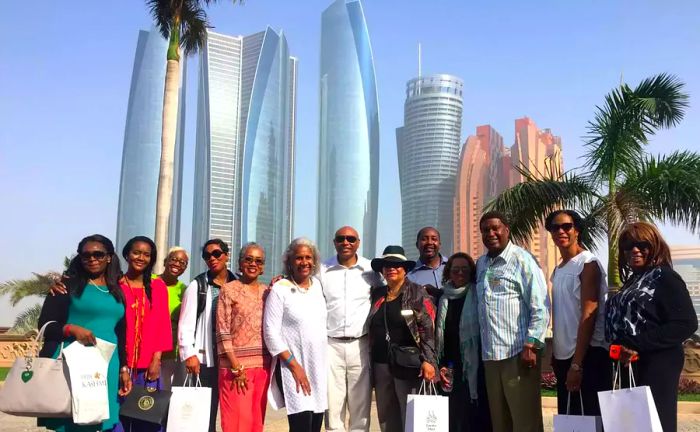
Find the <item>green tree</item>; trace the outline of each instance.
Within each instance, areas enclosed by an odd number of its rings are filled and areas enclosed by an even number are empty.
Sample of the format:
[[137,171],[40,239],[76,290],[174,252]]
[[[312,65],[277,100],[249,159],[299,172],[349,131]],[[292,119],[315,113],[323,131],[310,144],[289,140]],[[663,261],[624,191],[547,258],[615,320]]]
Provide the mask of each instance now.
[[550,211],[562,208],[572,208],[581,212],[589,232],[583,242],[590,248],[594,248],[597,240],[607,243],[609,256],[608,282],[611,287],[619,287],[617,240],[620,231],[627,224],[638,220],[663,222],[685,227],[696,233],[700,219],[700,154],[688,151],[678,151],[666,156],[653,156],[644,151],[649,139],[657,130],[674,127],[682,120],[689,100],[684,83],[673,75],[660,74],[643,80],[635,89],[623,83],[606,95],[604,104],[596,108],[595,120],[588,122],[586,143],[585,166],[566,173],[534,173],[520,167],[519,171],[525,176],[524,182],[504,191],[486,206],[486,210],[499,210],[510,216],[512,237],[516,241],[526,241]]
[[[195,53],[205,45],[208,23],[204,7],[217,0],[147,0],[146,2],[158,30],[169,42],[164,90],[160,168],[157,194],[156,213],[155,240],[157,250],[168,251],[168,236],[169,222],[172,206],[174,154],[177,125],[177,115],[179,103],[178,87],[180,80],[180,64],[181,54],[187,56]],[[156,272],[162,271],[162,262],[157,262]]]

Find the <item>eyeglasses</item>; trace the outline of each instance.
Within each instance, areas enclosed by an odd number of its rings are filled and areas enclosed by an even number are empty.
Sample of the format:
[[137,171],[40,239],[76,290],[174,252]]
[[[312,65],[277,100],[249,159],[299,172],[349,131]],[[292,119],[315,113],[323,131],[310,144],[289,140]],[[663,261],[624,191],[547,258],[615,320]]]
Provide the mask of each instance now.
[[213,257],[217,259],[221,258],[222,255],[226,255],[224,254],[226,253],[219,249],[209,252],[205,251],[202,253],[202,257],[205,261],[211,259],[209,258]]
[[469,266],[455,266],[457,267],[452,267],[451,270],[452,273],[462,273],[466,274],[470,272],[470,270],[471,270]]
[[402,262],[390,262],[388,261],[383,264],[383,268],[400,268],[404,267],[404,263]]
[[93,258],[97,260],[102,260],[106,258],[108,254],[104,251],[101,251],[97,250],[99,251],[85,252],[81,252],[80,255],[80,259],[83,261],[88,261]]
[[555,233],[559,231],[560,229],[564,231],[564,232],[568,232],[572,230],[574,228],[574,224],[572,223],[564,223],[562,224],[551,224],[550,227],[549,232],[551,233]]
[[244,262],[250,264],[255,264],[259,266],[261,266],[265,264],[265,260],[261,258],[257,258],[250,256],[246,256],[242,258]]
[[353,244],[358,240],[356,236],[348,235],[350,236],[337,235],[334,240],[337,243],[342,243],[346,241],[351,244]]
[[177,258],[169,258],[168,261],[172,263],[180,265],[187,268],[188,262],[189,261]]
[[623,250],[626,251],[630,251],[634,248],[636,248],[641,251],[642,250],[650,250],[652,247],[651,243],[646,241],[641,241],[637,242],[631,242],[621,245]]

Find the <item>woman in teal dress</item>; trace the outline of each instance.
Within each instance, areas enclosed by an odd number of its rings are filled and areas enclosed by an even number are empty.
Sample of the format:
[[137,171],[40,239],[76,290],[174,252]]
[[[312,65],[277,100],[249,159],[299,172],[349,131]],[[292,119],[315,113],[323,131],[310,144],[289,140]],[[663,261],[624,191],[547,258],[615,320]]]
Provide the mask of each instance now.
[[119,422],[119,410],[118,397],[127,395],[131,390],[131,379],[126,364],[125,347],[124,300],[118,281],[121,276],[120,266],[111,241],[102,235],[92,235],[82,239],[78,246],[78,255],[72,259],[64,277],[63,283],[67,289],[67,293],[46,296],[39,320],[39,328],[49,321],[56,321],[47,326],[45,333],[45,341],[40,356],[45,357],[57,357],[60,343],[65,347],[75,341],[87,345],[94,344],[96,337],[118,345],[116,350],[109,363],[107,379],[108,385],[110,418],[97,425],[75,425],[70,418],[59,418],[39,419],[38,424],[49,429],[64,432],[111,431]]

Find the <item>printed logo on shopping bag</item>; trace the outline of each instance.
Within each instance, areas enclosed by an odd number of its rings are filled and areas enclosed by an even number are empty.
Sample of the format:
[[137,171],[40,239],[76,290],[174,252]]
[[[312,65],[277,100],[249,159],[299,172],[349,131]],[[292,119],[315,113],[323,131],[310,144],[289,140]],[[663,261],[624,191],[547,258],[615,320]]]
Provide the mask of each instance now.
[[430,410],[427,415],[426,418],[425,427],[424,431],[430,432],[437,431],[438,423],[438,418],[434,412],[434,411]]
[[138,408],[143,411],[147,411],[151,409],[155,405],[155,401],[153,397],[146,395],[147,396],[142,396],[138,401]]
[[194,408],[191,403],[187,402],[185,402],[182,406],[180,410],[180,415],[182,419],[189,419],[193,416]]
[[80,380],[82,388],[92,388],[107,387],[107,381],[106,377],[98,372],[94,372],[96,373],[80,374]]

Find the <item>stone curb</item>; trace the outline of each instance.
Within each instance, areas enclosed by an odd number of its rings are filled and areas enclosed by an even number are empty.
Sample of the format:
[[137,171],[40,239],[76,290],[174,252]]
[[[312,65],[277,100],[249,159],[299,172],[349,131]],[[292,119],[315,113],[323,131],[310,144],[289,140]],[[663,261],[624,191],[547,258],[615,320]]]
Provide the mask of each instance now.
[[[677,414],[700,414],[700,402],[679,401],[678,405]],[[556,397],[542,397],[542,408],[550,410],[557,410],[557,401]]]

